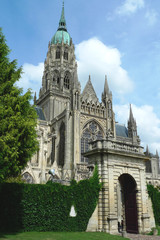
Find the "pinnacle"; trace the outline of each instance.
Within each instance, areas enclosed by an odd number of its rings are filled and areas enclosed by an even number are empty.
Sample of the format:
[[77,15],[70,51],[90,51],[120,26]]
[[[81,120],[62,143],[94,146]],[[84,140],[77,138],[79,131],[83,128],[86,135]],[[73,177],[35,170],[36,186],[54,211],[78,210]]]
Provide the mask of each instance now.
[[107,95],[109,94],[109,88],[107,78],[106,74],[105,77],[105,81],[104,90],[104,94]]
[[159,157],[158,150],[156,150],[156,156]]
[[130,109],[129,122],[133,122],[131,123],[135,122],[133,115],[131,103],[130,105]]
[[147,144],[146,149],[146,154],[149,155],[150,151],[149,153],[149,148]]

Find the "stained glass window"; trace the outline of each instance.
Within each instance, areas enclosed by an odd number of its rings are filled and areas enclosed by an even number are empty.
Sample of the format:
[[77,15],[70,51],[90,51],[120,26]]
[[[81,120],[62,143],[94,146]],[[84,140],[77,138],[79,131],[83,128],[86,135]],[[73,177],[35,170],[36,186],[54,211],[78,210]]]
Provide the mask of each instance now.
[[22,179],[26,180],[25,181],[25,182],[30,183],[34,183],[34,180],[32,176],[27,172],[26,172],[22,175]]
[[[96,140],[100,140],[103,139],[103,132],[101,128],[95,121],[90,121],[92,122],[87,123],[84,128],[83,131],[81,138],[81,153],[83,153],[88,151],[89,149],[89,142]],[[81,154],[81,162],[88,162],[88,158],[85,157]]]

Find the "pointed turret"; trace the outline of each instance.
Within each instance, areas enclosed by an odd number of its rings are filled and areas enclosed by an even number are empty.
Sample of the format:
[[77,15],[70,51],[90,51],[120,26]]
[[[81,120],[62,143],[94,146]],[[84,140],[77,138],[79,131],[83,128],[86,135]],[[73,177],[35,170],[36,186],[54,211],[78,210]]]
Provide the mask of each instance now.
[[104,92],[105,95],[109,95],[110,94],[108,85],[107,76],[105,74],[105,79]]
[[133,124],[134,123],[136,123],[135,119],[134,119],[131,105],[130,103],[130,109],[129,122]]
[[136,140],[138,136],[137,135],[137,127],[135,119],[134,119],[131,105],[130,103],[130,111],[128,123],[128,135],[130,138],[134,138],[134,140]]
[[146,147],[146,151],[145,153],[148,157],[149,155],[150,154],[148,145]]
[[107,103],[109,100],[112,101],[112,94],[110,90],[109,89],[107,78],[106,74],[105,77],[105,79],[104,90],[102,94],[102,101],[106,106],[107,104]]

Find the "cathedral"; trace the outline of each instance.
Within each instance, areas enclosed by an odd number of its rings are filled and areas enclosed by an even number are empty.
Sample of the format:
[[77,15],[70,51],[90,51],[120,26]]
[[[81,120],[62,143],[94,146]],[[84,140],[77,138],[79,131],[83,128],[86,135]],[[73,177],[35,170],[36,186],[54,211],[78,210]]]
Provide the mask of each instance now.
[[[77,181],[91,177],[95,165],[97,164],[100,178],[103,185],[99,198],[99,202],[88,225],[88,231],[104,231],[112,233],[117,233],[119,227],[123,224],[126,231],[132,233],[147,232],[155,225],[154,220],[151,203],[148,197],[146,183],[152,184],[156,186],[160,186],[160,173],[158,152],[154,155],[150,153],[148,147],[145,152],[143,148],[140,144],[140,139],[137,133],[137,126],[133,114],[131,106],[129,116],[127,128],[123,125],[116,123],[112,103],[112,93],[108,87],[107,76],[104,80],[104,88],[100,102],[98,98],[92,84],[90,75],[83,91],[81,93],[81,85],[78,78],[74,44],[70,35],[67,30],[63,4],[61,15],[58,28],[56,32],[49,43],[47,55],[44,64],[44,70],[42,80],[42,86],[40,90],[38,99],[34,98],[38,117],[37,134],[39,142],[39,151],[34,155],[23,173],[23,178],[30,183],[45,183],[52,178],[57,181],[67,185],[72,178]],[[51,176],[50,172],[54,172],[54,176]]]

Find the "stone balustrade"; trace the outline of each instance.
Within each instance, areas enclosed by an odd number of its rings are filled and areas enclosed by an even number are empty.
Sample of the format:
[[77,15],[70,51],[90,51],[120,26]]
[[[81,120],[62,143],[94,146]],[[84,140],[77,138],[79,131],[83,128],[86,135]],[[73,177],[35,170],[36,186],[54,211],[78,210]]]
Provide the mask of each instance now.
[[132,143],[119,142],[115,140],[109,139],[105,140],[98,140],[90,143],[89,146],[89,151],[96,149],[105,149],[110,150],[123,151],[129,153],[129,152],[132,153],[143,154],[143,147],[136,145],[130,144]]

